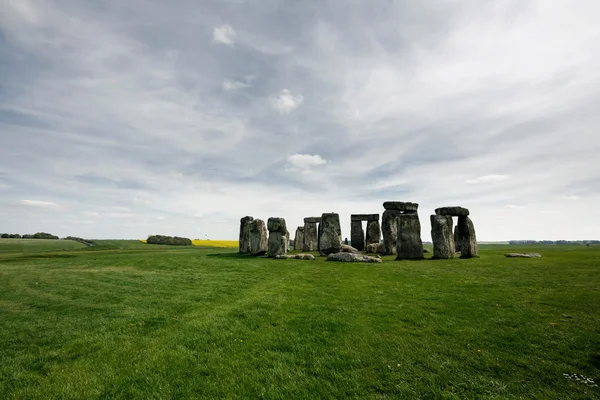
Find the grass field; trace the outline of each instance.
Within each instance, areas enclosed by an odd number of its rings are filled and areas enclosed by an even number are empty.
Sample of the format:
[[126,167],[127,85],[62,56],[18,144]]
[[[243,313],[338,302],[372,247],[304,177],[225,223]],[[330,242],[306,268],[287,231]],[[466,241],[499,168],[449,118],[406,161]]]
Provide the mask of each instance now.
[[[344,398],[369,399],[401,398],[466,399],[600,399],[600,388],[563,376],[574,373],[600,381],[600,247],[576,246],[482,246],[479,259],[397,262],[386,256],[383,264],[342,264],[323,261],[275,260],[237,255],[235,249],[149,245],[136,241],[100,241],[96,247],[63,249],[44,247],[36,240],[17,248],[0,240],[0,399],[126,399],[249,398],[287,399]],[[544,259],[507,259],[502,255],[509,251],[540,251]]]

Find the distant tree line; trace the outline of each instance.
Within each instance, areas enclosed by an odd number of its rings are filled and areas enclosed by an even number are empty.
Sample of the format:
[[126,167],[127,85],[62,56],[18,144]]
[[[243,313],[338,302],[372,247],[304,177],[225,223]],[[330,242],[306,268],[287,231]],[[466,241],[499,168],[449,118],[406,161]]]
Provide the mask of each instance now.
[[147,242],[149,244],[173,245],[184,246],[191,246],[192,242],[189,238],[179,237],[175,236],[175,237],[170,236],[158,235],[152,235],[148,237]]
[[12,234],[4,233],[0,235],[1,238],[13,238],[34,239],[59,239],[59,237],[45,232],[37,232],[39,233],[31,234],[25,234],[21,236],[20,234]]
[[558,240],[554,241],[548,240],[543,240],[539,241],[535,240],[511,240],[508,244],[515,245],[531,244],[554,245],[588,245],[592,244],[596,245],[600,244],[600,240],[579,240],[575,241],[563,240]]
[[63,240],[67,240],[76,241],[82,243],[87,246],[93,246],[95,243],[93,241],[85,239],[78,237],[68,236],[66,237],[61,239]]

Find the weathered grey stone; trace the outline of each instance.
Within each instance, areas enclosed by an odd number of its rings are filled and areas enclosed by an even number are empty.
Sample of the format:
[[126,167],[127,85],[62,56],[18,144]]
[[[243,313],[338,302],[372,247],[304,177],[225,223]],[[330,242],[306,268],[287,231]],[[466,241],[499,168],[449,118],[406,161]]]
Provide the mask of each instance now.
[[411,260],[423,259],[423,244],[421,238],[421,225],[417,214],[401,214],[398,218],[396,251],[397,255],[396,260],[402,260],[406,259]]
[[366,221],[379,220],[379,214],[351,214],[351,221]]
[[314,256],[310,254],[294,254],[292,255],[278,255],[273,258],[278,259],[291,259],[310,260],[315,260]]
[[321,217],[305,217],[304,219],[304,223],[320,223],[321,221]]
[[468,216],[459,216],[457,226],[458,230],[458,234],[460,239],[461,258],[465,258],[478,257],[478,246],[474,226],[471,220]]
[[342,244],[341,249],[342,252],[346,252],[358,254],[360,251],[354,247],[349,245],[343,245]]
[[304,229],[304,240],[302,248],[302,251],[316,251],[318,247],[318,236],[317,223],[313,222],[305,222]]
[[302,250],[304,241],[304,226],[298,226],[295,233],[294,245],[294,249],[297,250]]
[[393,201],[387,201],[383,203],[383,206],[385,210],[408,211],[417,211],[418,209],[418,203],[407,202]]
[[285,248],[286,254],[290,249],[290,233],[286,228],[285,239]]
[[256,256],[264,255],[268,250],[268,235],[265,222],[259,218],[254,220],[249,223],[250,229],[250,253]]
[[284,218],[278,217],[272,217],[268,219],[267,226],[269,232],[273,232],[278,231],[282,233],[283,235],[287,231],[286,222]]
[[537,253],[509,253],[504,256],[511,258],[541,258],[542,256],[541,254]]
[[366,250],[367,253],[375,254],[377,253],[380,246],[380,244],[378,243],[370,243],[372,244],[368,244]]
[[249,224],[254,218],[250,216],[246,216],[240,219],[239,247],[239,253],[250,253],[250,226]]
[[382,216],[382,222],[383,244],[380,248],[380,254],[387,254],[389,255],[396,254],[397,234],[397,220],[401,213],[400,211],[396,210],[385,210]]
[[458,229],[458,225],[454,227],[454,234],[453,234],[455,246],[455,252],[461,252],[460,244],[461,242],[460,233]]
[[349,243],[347,236],[344,240],[344,244],[346,245],[350,244]]
[[376,263],[380,263],[382,262],[381,258],[366,256],[360,254],[341,252],[337,253],[332,253],[327,256],[327,261],[346,262],[359,262]]
[[452,232],[453,221],[452,220],[452,216],[446,215],[436,215],[430,215],[431,227],[431,233],[433,244],[433,259],[444,259],[455,258],[454,238]]
[[341,236],[341,232],[339,214],[335,213],[324,213],[321,217],[321,221],[318,228],[319,250],[322,255],[328,255],[328,254],[340,252],[342,239]]
[[363,230],[361,220],[351,220],[351,239],[352,246],[360,251],[364,250],[365,246],[365,234]]
[[468,216],[469,214],[469,210],[465,208],[457,206],[453,206],[451,207],[443,207],[435,209],[435,213],[438,215],[447,216]]
[[366,227],[366,243],[367,245],[375,243],[379,243],[381,239],[381,231],[380,226],[378,218],[377,220],[368,220]]
[[286,232],[287,232],[285,219],[283,218],[272,217],[268,219],[267,226],[269,231],[268,246],[268,257],[274,257],[278,255],[283,255],[286,253],[289,240],[286,240]]

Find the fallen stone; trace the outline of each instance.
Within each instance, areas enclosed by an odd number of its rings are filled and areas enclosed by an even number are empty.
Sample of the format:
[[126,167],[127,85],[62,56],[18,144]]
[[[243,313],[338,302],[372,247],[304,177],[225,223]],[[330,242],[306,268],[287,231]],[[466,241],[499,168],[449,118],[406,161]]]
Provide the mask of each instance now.
[[239,253],[250,253],[250,223],[255,219],[251,216],[246,216],[240,219],[239,247]]
[[397,254],[396,260],[414,260],[423,259],[423,244],[421,238],[421,227],[418,215],[416,214],[401,214],[398,218],[396,254]]
[[315,260],[315,257],[311,254],[295,254],[293,255],[278,255],[273,258],[276,259],[290,259],[309,260]]
[[433,245],[433,259],[449,259],[454,258],[455,254],[454,239],[452,232],[452,224],[453,226],[452,216],[435,214],[430,216],[431,228],[431,233]]
[[368,244],[367,247],[366,252],[371,254],[375,254],[377,253],[380,246],[380,244],[378,243],[370,243],[372,244]]
[[327,255],[333,253],[341,252],[342,241],[339,214],[335,213],[324,213],[321,217],[321,221],[318,228],[318,241],[319,245],[318,248],[321,255]]
[[360,251],[354,247],[349,245],[342,245],[341,250],[343,252],[353,253],[358,254]]
[[417,211],[418,209],[418,203],[407,202],[393,201],[387,201],[382,204],[385,210],[409,211]]
[[505,256],[509,258],[541,258],[542,256],[541,254],[537,253],[507,253]]
[[250,233],[250,253],[256,256],[264,255],[268,250],[268,235],[266,226],[265,222],[261,219],[256,219],[252,221],[251,220],[249,229]]
[[376,263],[380,263],[383,261],[379,258],[366,256],[360,254],[341,252],[337,253],[332,253],[327,256],[327,261],[346,262],[357,262]]
[[465,208],[457,206],[453,206],[451,207],[443,207],[435,209],[435,213],[436,215],[447,216],[468,216],[469,214],[469,210]]

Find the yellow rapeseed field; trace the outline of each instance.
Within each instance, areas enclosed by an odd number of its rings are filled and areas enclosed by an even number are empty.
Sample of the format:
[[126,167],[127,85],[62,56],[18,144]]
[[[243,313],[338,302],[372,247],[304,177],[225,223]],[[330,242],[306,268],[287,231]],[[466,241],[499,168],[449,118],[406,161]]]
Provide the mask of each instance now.
[[193,245],[197,246],[216,247],[231,248],[235,248],[239,246],[239,242],[234,240],[192,240]]

